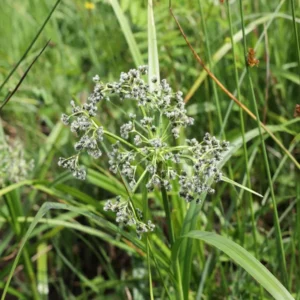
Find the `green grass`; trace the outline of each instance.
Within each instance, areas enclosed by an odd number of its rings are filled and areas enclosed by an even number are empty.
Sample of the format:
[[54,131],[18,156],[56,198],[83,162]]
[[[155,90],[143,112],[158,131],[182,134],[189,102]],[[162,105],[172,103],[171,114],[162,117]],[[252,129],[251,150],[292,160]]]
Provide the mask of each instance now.
[[[200,66],[189,49],[169,11],[168,1],[93,1],[94,9],[86,9],[84,1],[76,0],[53,1],[21,0],[12,1],[2,0],[0,14],[0,106],[7,99],[47,41],[52,41],[33,65],[20,85],[0,112],[0,156],[6,144],[16,140],[21,141],[26,160],[35,159],[35,168],[24,178],[0,187],[0,295],[5,299],[122,299],[300,299],[300,260],[299,256],[300,210],[299,161],[299,118],[293,117],[295,107],[299,102],[300,78],[300,51],[299,44],[300,2],[296,0],[275,2],[271,1],[197,1],[173,1],[172,9],[192,46],[219,81],[256,117],[256,122],[228,97]],[[201,139],[206,132],[229,140],[231,145],[222,162],[224,181],[216,185],[216,194],[203,197],[201,204],[187,204],[174,193],[147,192],[145,186],[131,197],[135,206],[143,208],[145,220],[152,219],[156,226],[156,231],[139,240],[133,230],[117,226],[114,214],[104,211],[105,200],[128,194],[121,180],[109,173],[106,158],[93,161],[84,156],[83,163],[89,168],[86,182],[78,181],[57,166],[58,157],[72,155],[75,138],[60,122],[60,115],[68,110],[70,99],[83,103],[92,89],[92,78],[96,73],[105,81],[116,81],[120,73],[145,63],[149,64],[151,73],[168,79],[174,89],[183,90],[189,115],[195,117],[195,124],[179,138],[179,143],[187,138]],[[102,102],[100,115],[113,132],[124,122],[124,113],[131,108],[124,102],[122,108]],[[246,63],[247,48],[254,48],[260,64],[250,69]],[[265,122],[267,133],[259,121]]]

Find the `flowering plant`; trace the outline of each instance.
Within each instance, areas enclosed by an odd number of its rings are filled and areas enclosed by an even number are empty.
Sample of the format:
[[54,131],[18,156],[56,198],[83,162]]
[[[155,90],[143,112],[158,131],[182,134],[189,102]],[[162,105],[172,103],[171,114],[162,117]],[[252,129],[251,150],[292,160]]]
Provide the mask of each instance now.
[[[73,100],[71,101],[72,111],[70,115],[62,114],[63,124],[70,125],[71,131],[78,135],[79,140],[74,146],[76,154],[68,158],[59,158],[59,165],[71,171],[76,178],[85,179],[86,175],[86,169],[79,165],[79,157],[84,151],[97,160],[102,154],[102,148],[106,149],[112,138],[115,142],[110,145],[111,150],[108,154],[109,170],[114,174],[121,177],[128,191],[133,194],[144,182],[143,178],[147,178],[146,188],[149,192],[157,188],[167,192],[172,190],[172,183],[176,180],[179,184],[179,196],[189,202],[194,201],[198,202],[202,193],[215,193],[211,185],[211,180],[218,182],[222,177],[217,165],[222,158],[222,152],[228,149],[229,142],[218,140],[207,132],[200,143],[194,138],[181,145],[175,145],[174,141],[180,137],[181,129],[193,124],[194,120],[187,115],[181,91],[173,92],[165,78],[160,82],[154,77],[150,79],[156,86],[152,90],[143,79],[143,75],[147,75],[147,66],[141,66],[137,69],[132,69],[127,73],[122,72],[119,81],[105,84],[100,79],[97,75],[93,78],[95,85],[94,90],[83,105],[77,106]],[[120,133],[116,134],[106,129],[97,116],[98,103],[102,100],[110,101],[115,95],[122,101],[131,101],[134,107],[134,112],[125,113],[128,121],[120,127]],[[134,207],[130,195],[127,200],[118,196],[115,202],[108,201],[103,209],[116,212],[116,221],[128,225],[136,225],[136,231],[139,236],[144,232],[153,231],[154,225],[150,220],[144,224],[142,211]]]
[[20,181],[24,180],[29,177],[30,174],[34,167],[34,159],[28,160],[24,151],[24,145],[18,140],[9,142],[9,140],[4,137],[2,138],[5,139],[1,141],[0,152],[0,159],[1,163],[0,168],[0,189],[8,183],[16,183]]

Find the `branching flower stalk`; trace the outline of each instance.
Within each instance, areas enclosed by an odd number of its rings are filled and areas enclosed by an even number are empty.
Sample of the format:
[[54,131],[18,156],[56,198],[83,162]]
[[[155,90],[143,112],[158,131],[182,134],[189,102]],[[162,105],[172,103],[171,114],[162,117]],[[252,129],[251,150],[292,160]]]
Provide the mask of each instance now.
[[[178,181],[180,188],[178,192],[181,198],[188,202],[194,201],[199,202],[200,196],[204,192],[212,194],[214,190],[209,183],[211,178],[216,182],[221,180],[222,175],[217,166],[218,162],[222,159],[222,153],[228,149],[229,142],[218,140],[207,132],[200,143],[196,139],[186,140],[185,145],[173,146],[175,139],[179,138],[181,130],[193,124],[194,120],[187,115],[181,91],[173,92],[165,78],[159,82],[156,77],[150,78],[157,88],[150,90],[149,85],[143,80],[143,76],[147,74],[147,66],[141,66],[137,69],[132,69],[127,73],[122,72],[119,81],[104,84],[97,75],[93,78],[95,85],[93,92],[88,98],[86,103],[77,105],[71,100],[72,114],[62,114],[63,123],[70,126],[71,131],[75,133],[79,139],[74,146],[76,154],[68,158],[60,158],[58,164],[62,167],[71,171],[76,178],[84,180],[86,176],[86,169],[79,164],[80,155],[85,152],[96,160],[102,156],[101,143],[109,144],[111,150],[108,154],[109,171],[121,177],[129,194],[134,194],[144,182],[143,178],[147,178],[146,187],[149,192],[158,189],[167,192],[172,191],[172,181]],[[136,231],[139,237],[145,232],[153,231],[155,226],[150,220],[144,223],[141,209],[135,209],[130,196],[127,200],[118,195],[115,201],[108,201],[103,209],[116,212],[116,222],[128,225],[135,225]],[[99,104],[102,100],[116,102],[131,101],[132,109],[126,113],[126,122],[120,126],[119,132],[111,132],[102,124],[101,119],[97,113]],[[113,144],[108,141],[115,140]],[[138,174],[142,174],[139,179]]]

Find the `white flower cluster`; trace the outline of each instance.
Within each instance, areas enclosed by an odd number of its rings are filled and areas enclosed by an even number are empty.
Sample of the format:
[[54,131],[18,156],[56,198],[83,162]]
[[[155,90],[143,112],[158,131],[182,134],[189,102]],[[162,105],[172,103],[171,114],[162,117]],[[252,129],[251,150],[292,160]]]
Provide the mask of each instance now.
[[116,222],[125,225],[130,225],[128,226],[135,225],[136,227],[136,232],[139,238],[141,238],[142,234],[147,232],[151,232],[155,229],[155,225],[149,219],[147,223],[146,223],[139,221],[143,219],[143,214],[141,210],[137,208],[135,210],[132,206],[130,201],[128,200],[121,201],[121,196],[117,196],[115,203],[109,200],[107,201],[104,207],[104,211],[111,211],[116,213]]
[[24,147],[20,141],[16,141],[12,143],[14,144],[9,145],[5,142],[0,147],[0,159],[1,163],[0,168],[0,187],[4,186],[8,183],[15,183],[23,180],[28,179],[29,173],[33,170],[34,166],[34,160],[29,160],[29,161],[25,159],[24,151]]
[[[146,186],[150,192],[155,188],[163,188],[170,192],[173,186],[172,182],[176,180],[180,185],[179,195],[188,202],[197,201],[202,193],[215,193],[209,183],[212,179],[216,182],[221,180],[222,175],[216,166],[222,158],[222,153],[228,149],[228,142],[219,140],[207,133],[200,143],[195,139],[187,140],[185,144],[174,146],[174,140],[180,136],[181,129],[193,123],[193,119],[187,116],[181,91],[173,92],[165,79],[158,83],[156,78],[151,79],[157,88],[150,90],[149,86],[141,77],[147,73],[147,66],[142,66],[137,69],[133,69],[126,73],[122,72],[119,81],[105,84],[101,82],[99,76],[94,76],[95,88],[85,104],[78,106],[72,101],[72,115],[63,114],[62,120],[66,125],[70,125],[72,131],[77,133],[79,140],[75,145],[76,155],[69,158],[60,158],[59,165],[72,171],[77,178],[84,179],[86,174],[85,170],[77,164],[80,152],[86,152],[94,158],[99,158],[102,154],[99,146],[100,142],[108,143],[108,139],[102,140],[107,135],[116,140],[116,143],[112,144],[108,162],[110,166],[110,171],[118,176],[122,176],[131,192],[135,192],[142,181],[137,176],[142,172],[136,172],[138,168],[144,170],[143,175],[148,174],[149,179]],[[125,115],[126,122],[120,126],[119,134],[113,133],[106,130],[97,117],[98,105],[99,101],[103,99],[121,101],[132,101],[134,111]],[[138,218],[132,208],[123,202],[118,201],[114,204],[108,203],[105,209],[116,211],[118,215],[117,220],[127,224],[140,224],[137,220]],[[142,231],[150,230],[145,223]]]
[[153,191],[154,189],[163,187],[169,192],[172,188],[172,181],[178,180],[180,188],[179,195],[188,202],[195,200],[198,201],[201,194],[205,192],[210,193],[214,193],[214,189],[208,184],[209,178],[216,182],[221,180],[222,175],[217,166],[218,162],[222,159],[222,152],[228,150],[228,142],[225,141],[221,142],[207,133],[200,144],[196,139],[188,140],[186,145],[172,147],[158,138],[151,139],[140,143],[138,148],[133,150],[129,149],[120,142],[118,142],[112,146],[112,150],[109,155],[110,171],[116,174],[119,172],[128,182],[131,189],[135,191],[137,182],[136,174],[137,166],[142,166],[145,171],[150,175],[146,186],[149,192]]

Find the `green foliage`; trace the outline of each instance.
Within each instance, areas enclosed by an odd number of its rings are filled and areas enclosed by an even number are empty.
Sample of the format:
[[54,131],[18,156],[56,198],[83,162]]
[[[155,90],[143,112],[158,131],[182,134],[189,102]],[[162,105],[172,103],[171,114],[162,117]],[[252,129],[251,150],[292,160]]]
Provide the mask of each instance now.
[[[300,295],[300,183],[297,167],[255,122],[243,113],[207,76],[194,59],[169,12],[168,1],[106,0],[85,1],[79,0],[49,1],[42,0],[2,0],[0,14],[0,107],[16,86],[34,59],[50,38],[50,44],[33,65],[20,86],[3,108],[0,117],[0,181],[4,183],[0,190],[0,293],[3,299],[11,296],[20,299],[188,299],[269,299],[271,295],[278,299],[299,299]],[[202,139],[205,132],[230,141],[231,146],[218,166],[223,170],[223,182],[218,184],[214,195],[202,195],[198,205],[193,201],[187,204],[178,196],[179,184],[173,181],[171,191],[147,191],[145,186],[149,178],[145,175],[139,183],[140,187],[132,196],[133,203],[143,210],[145,219],[151,218],[157,228],[139,240],[134,229],[116,225],[114,213],[105,210],[105,202],[118,196],[128,197],[128,191],[122,180],[110,172],[106,153],[112,149],[101,143],[103,156],[96,160],[83,155],[82,162],[87,168],[87,181],[78,181],[57,166],[58,158],[72,155],[76,139],[60,121],[61,114],[66,112],[72,98],[77,105],[83,105],[93,88],[92,79],[97,73],[104,82],[116,81],[120,73],[149,62],[151,75],[167,78],[174,90],[181,90],[185,98],[187,114],[196,120],[175,142],[180,146],[188,138]],[[229,91],[237,91],[238,99],[257,115],[297,160],[299,153],[299,120],[294,113],[300,92],[299,61],[299,29],[300,1],[242,1],[243,23],[238,1],[225,1],[173,1],[173,10],[195,50]],[[127,120],[132,105],[124,101],[121,106],[103,102],[99,113],[108,130],[117,134],[120,128]],[[253,48],[260,65],[252,68],[245,79],[247,48]],[[14,166],[18,168],[13,177],[8,171]],[[27,164],[32,158],[35,164],[33,169]],[[138,177],[144,172],[138,168]]]

